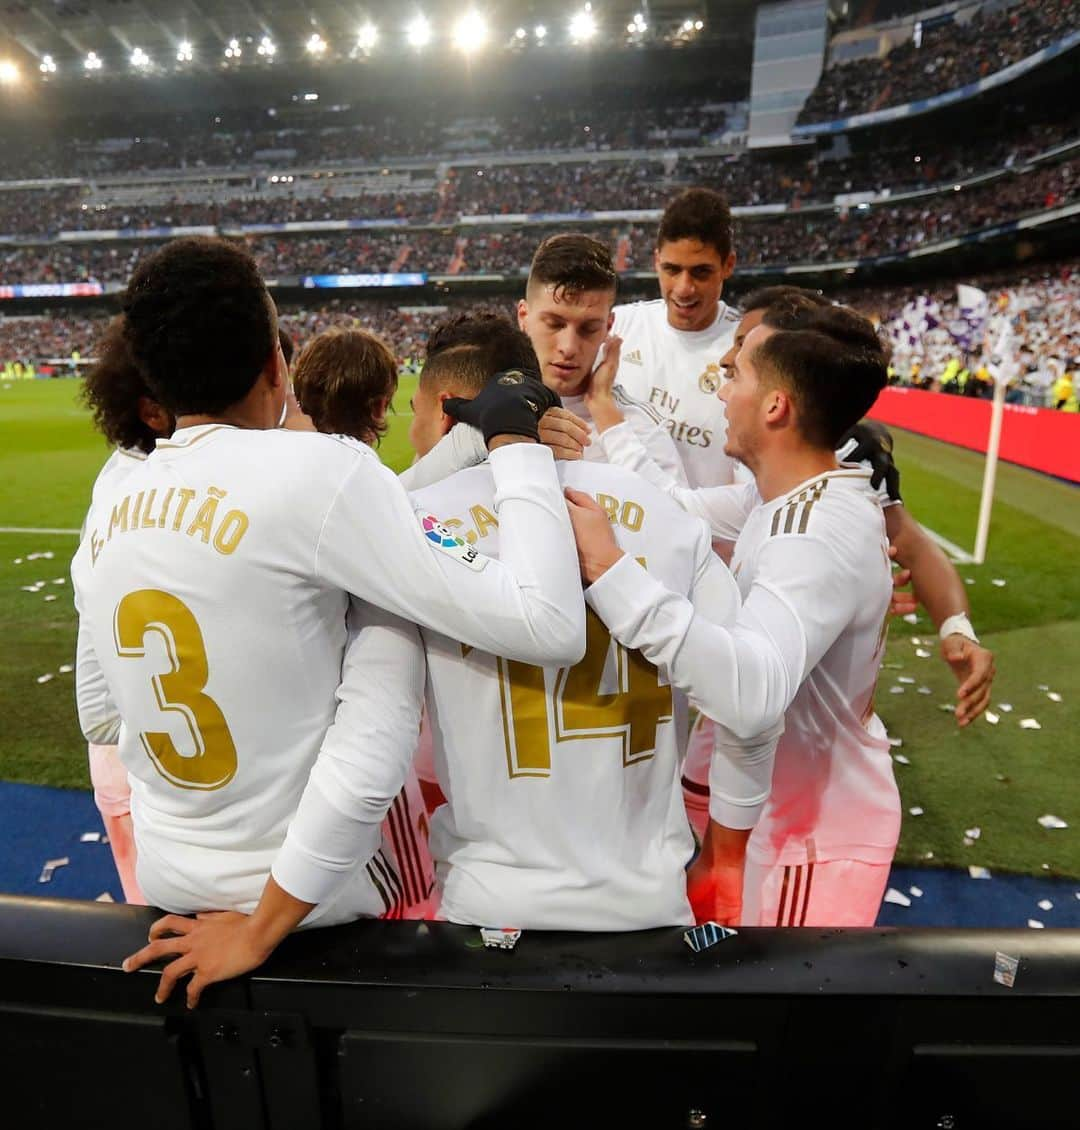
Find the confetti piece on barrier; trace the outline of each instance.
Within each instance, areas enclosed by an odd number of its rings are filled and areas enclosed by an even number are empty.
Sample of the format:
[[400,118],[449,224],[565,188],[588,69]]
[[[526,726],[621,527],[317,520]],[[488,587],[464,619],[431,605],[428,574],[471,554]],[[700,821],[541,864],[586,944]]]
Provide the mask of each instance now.
[[970,865],[968,868],[970,878],[978,880],[989,880],[992,876],[990,871],[984,867],[976,865]]
[[984,715],[987,722],[992,725],[997,725],[1000,720],[999,715],[990,711],[986,711]]
[[925,648],[917,648],[915,653],[917,657],[925,659],[927,658],[931,658],[933,653]]
[[1047,829],[1064,829],[1068,827],[1067,823],[1063,820],[1056,816],[1051,814],[1047,814],[1038,818],[1038,823],[1043,827]]
[[906,907],[911,907],[911,900],[908,896],[893,888],[889,888],[884,896],[883,902]]
[[1028,730],[1041,730],[1041,725],[1035,718],[1024,718],[1019,722],[1020,728]]
[[1041,921],[1029,918],[1027,922],[1028,927],[1034,929],[1044,929],[1045,927]]
[[909,765],[910,761],[905,755],[901,754],[894,755],[894,760],[898,763],[904,765]]
[[912,896],[917,897],[922,897],[923,893],[922,889],[916,886],[911,886],[909,890]]
[[46,861],[39,876],[38,881],[40,883],[50,882],[55,870],[61,867],[67,866],[70,862],[68,857],[62,857],[60,858]]
[[684,932],[684,941],[695,952],[699,952],[733,936],[737,936],[738,931],[732,928],[721,926],[715,922],[709,921]]
[[37,677],[36,682],[39,684],[43,684],[49,682],[55,677],[53,673],[49,672]]
[[1036,904],[1042,911],[1049,911],[1053,909],[1053,902],[1048,899],[1042,899]]
[[919,816],[924,814],[924,809],[920,806],[913,806],[908,809],[911,816]]
[[80,842],[89,843],[99,843],[102,838],[102,833],[98,832],[87,832],[80,835]]
[[485,947],[512,950],[516,945],[522,933],[521,929],[507,928],[494,928],[487,927],[479,929]]
[[112,903],[115,901],[109,892],[105,891],[95,898],[95,902]]
[[997,983],[1009,988],[1013,987],[1019,963],[1019,959],[1005,954],[999,951],[995,956],[995,965],[993,980]]

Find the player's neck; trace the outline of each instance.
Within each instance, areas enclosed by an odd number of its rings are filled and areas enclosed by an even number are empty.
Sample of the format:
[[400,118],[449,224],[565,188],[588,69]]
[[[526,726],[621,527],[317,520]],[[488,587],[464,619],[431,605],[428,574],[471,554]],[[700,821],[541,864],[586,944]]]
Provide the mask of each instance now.
[[800,447],[790,450],[772,452],[753,469],[758,491],[765,503],[784,496],[803,483],[838,468],[838,463],[832,451],[806,447]]
[[275,403],[272,387],[260,378],[244,398],[229,405],[217,413],[191,413],[179,416],[176,422],[176,429],[217,424],[248,430],[269,430],[280,426],[284,421],[286,403],[279,405]]

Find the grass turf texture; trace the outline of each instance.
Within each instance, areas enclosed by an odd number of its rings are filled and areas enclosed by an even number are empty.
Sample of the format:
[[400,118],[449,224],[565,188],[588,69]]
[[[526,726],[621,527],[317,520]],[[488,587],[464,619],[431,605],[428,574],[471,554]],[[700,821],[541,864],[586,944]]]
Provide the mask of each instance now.
[[[911,764],[896,764],[905,810],[899,862],[963,866],[974,862],[997,870],[1080,877],[1080,745],[1073,736],[1080,728],[1080,694],[1073,692],[1068,674],[1080,668],[1080,603],[1075,568],[1080,541],[1077,489],[1001,463],[987,565],[958,567],[973,583],[968,589],[976,626],[997,656],[998,672],[993,708],[1001,720],[993,727],[983,718],[963,732],[940,706],[953,701],[956,684],[939,658],[918,659],[912,637],[929,640],[935,654],[934,632],[924,616],[915,627],[895,620],[879,685],[877,708]],[[69,583],[27,594],[19,586],[66,575],[75,539],[34,534],[0,534],[0,715],[4,720],[0,749],[0,779],[86,788],[85,751],[75,721],[72,674],[39,685],[35,678],[74,660],[75,620]],[[0,389],[0,526],[79,527],[93,480],[108,452],[77,403],[78,384],[71,381],[39,381]],[[961,547],[973,544],[982,469],[981,456],[906,433],[897,433],[897,459],[902,469],[905,500],[918,519]],[[415,378],[403,378],[380,456],[399,470],[412,460],[407,437]],[[1049,812],[1069,822],[1068,830],[1045,830],[1036,819]],[[12,559],[50,549],[55,557],[14,565]],[[978,826],[982,836],[971,846],[963,846],[965,830]],[[1036,717],[1042,730],[1022,730],[1019,720]],[[1040,683],[1064,696],[1060,704],[1049,700]],[[925,814],[913,818],[906,810],[921,805]]]

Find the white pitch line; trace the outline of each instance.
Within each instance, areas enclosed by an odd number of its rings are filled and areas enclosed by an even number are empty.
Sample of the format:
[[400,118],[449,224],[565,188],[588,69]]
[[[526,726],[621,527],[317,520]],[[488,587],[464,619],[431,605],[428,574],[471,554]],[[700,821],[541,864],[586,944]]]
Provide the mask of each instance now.
[[82,532],[78,529],[56,528],[49,527],[45,528],[7,526],[0,526],[0,534],[29,534],[78,536]]
[[955,563],[967,565],[976,563],[974,557],[953,543],[929,528],[924,527],[925,531],[929,537],[951,557]]

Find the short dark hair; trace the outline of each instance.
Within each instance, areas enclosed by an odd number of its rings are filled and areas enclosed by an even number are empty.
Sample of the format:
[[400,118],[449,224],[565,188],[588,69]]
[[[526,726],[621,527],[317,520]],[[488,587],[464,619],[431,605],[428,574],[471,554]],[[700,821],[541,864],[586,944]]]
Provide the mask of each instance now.
[[397,360],[388,345],[374,334],[359,329],[331,328],[317,335],[300,353],[293,376],[294,389],[301,408],[311,419],[320,432],[353,436],[365,443],[376,445],[389,426],[379,414],[382,400],[393,395],[399,381]]
[[535,286],[551,286],[556,300],[590,291],[617,291],[618,277],[609,248],[602,242],[588,235],[573,233],[565,233],[551,236],[541,242],[533,256],[527,283],[527,292]]
[[253,257],[237,245],[220,238],[193,237],[174,240],[138,264],[122,297],[126,337],[132,356],[157,400],[173,414],[215,414],[245,398],[276,349],[276,313]]
[[496,374],[508,370],[518,370],[530,373],[540,380],[540,366],[529,337],[506,317],[489,311],[459,314],[439,323],[428,337],[425,362],[419,381],[423,387],[453,387],[475,394]]
[[738,302],[738,307],[742,314],[764,309],[783,302],[793,300],[804,300],[817,306],[827,306],[832,305],[831,301],[818,291],[791,285],[774,285],[754,289]]
[[81,392],[81,400],[91,410],[94,427],[112,443],[128,449],[138,449],[148,454],[154,450],[159,435],[144,422],[140,414],[140,398],[153,398],[150,390],[131,356],[125,337],[123,317],[116,317],[110,323],[97,349],[97,359],[87,372]]
[[295,346],[292,338],[279,324],[278,333],[278,338],[286,364],[290,366],[292,362],[295,351]]
[[718,191],[702,187],[685,189],[669,203],[662,216],[657,232],[656,245],[658,249],[665,243],[688,239],[695,239],[706,245],[712,245],[725,260],[732,252],[733,236],[731,211],[726,197]]
[[888,352],[869,320],[847,307],[815,304],[803,298],[793,298],[771,306],[763,321],[776,331],[755,347],[752,358],[762,381],[779,383],[795,400],[799,429],[808,443],[822,449],[834,450],[846,432],[866,414],[887,382]]

